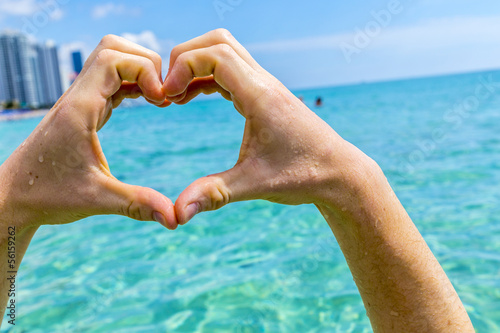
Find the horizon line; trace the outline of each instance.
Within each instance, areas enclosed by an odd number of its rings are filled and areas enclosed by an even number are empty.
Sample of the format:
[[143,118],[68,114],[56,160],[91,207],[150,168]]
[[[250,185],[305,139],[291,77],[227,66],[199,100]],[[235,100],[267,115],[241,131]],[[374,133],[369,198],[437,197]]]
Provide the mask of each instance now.
[[294,87],[288,88],[292,91],[304,91],[324,89],[334,88],[351,87],[365,85],[400,82],[418,80],[423,79],[427,79],[447,77],[465,75],[469,75],[477,73],[493,72],[500,71],[500,67],[495,68],[471,70],[452,72],[431,74],[427,74],[395,78],[377,79],[358,82],[347,83],[338,83],[330,85],[317,86],[299,87]]

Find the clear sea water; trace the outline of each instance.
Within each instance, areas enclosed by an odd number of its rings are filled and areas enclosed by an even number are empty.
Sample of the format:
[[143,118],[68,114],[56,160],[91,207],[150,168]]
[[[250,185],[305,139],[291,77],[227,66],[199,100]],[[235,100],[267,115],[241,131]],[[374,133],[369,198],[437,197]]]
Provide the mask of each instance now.
[[[36,234],[23,262],[17,284],[17,325],[12,327],[4,320],[2,331],[14,332],[372,332],[364,308],[345,261],[326,223],[312,206],[287,207],[260,201],[233,204],[218,211],[199,215],[189,224],[171,233],[155,223],[136,222],[119,216],[94,217],[71,225],[42,227]],[[478,332],[500,332],[500,75],[499,71],[462,75],[340,87],[294,92],[305,97],[305,102],[343,136],[375,159],[381,165],[398,195],[459,293]],[[228,102],[217,99],[196,101],[184,107],[176,106],[161,110],[146,106],[117,110],[108,124],[99,134],[112,171],[120,180],[157,189],[174,200],[183,188],[199,177],[230,168],[237,159],[244,121]],[[39,118],[0,123],[0,159],[4,160],[38,123]],[[495,82],[488,96],[482,89],[479,98],[473,98],[484,80]],[[322,96],[326,103],[321,109],[312,107],[315,96]]]

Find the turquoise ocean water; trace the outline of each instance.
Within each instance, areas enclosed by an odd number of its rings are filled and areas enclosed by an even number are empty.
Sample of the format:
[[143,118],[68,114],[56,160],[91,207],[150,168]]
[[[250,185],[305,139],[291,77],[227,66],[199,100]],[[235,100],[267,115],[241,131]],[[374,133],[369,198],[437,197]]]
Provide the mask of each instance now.
[[[23,262],[17,283],[17,325],[12,327],[4,320],[2,331],[14,332],[372,332],[364,308],[344,259],[326,223],[312,206],[287,207],[260,201],[233,204],[218,211],[199,215],[189,224],[171,232],[154,223],[137,222],[118,216],[93,217],[71,225],[42,227],[35,236]],[[381,165],[401,200],[458,291],[478,332],[500,332],[500,71],[302,91],[306,103],[345,138],[359,147]],[[99,136],[113,174],[122,181],[155,188],[173,199],[188,185],[199,177],[230,168],[237,159],[244,121],[228,102],[218,99],[197,101],[182,107],[175,106],[161,110],[148,106],[117,110]],[[0,122],[0,157],[2,161],[27,137],[40,119]],[[315,96],[322,96],[325,104],[321,109],[312,107]]]

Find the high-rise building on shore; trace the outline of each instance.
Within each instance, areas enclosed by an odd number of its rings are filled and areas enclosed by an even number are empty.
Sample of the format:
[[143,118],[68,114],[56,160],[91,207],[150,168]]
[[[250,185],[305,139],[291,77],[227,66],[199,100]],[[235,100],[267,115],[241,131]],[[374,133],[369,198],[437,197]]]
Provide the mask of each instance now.
[[38,59],[38,66],[40,74],[40,89],[38,89],[40,101],[42,105],[52,105],[58,100],[63,93],[57,49],[53,43],[47,43],[44,45],[37,45],[36,47]]
[[7,32],[0,35],[0,79],[2,80],[3,94],[5,101],[16,102],[22,105],[37,107],[39,106],[35,83],[35,71],[33,61],[33,52],[30,47],[27,37],[21,34],[13,32]]
[[83,67],[83,57],[81,51],[73,51],[71,55],[72,57],[73,68],[76,75],[77,75],[82,71]]
[[[3,84],[3,80],[1,76],[3,75],[3,69],[2,71],[0,66],[0,102],[6,100],[4,88]],[[0,104],[0,110],[2,109]],[[0,65],[1,66],[1,63]]]
[[83,59],[82,52],[78,50],[76,50],[71,53],[71,58],[72,62],[73,70],[70,77],[71,85],[77,77],[79,75],[83,68]]
[[17,32],[5,32],[0,35],[0,101],[16,104],[23,108],[28,107],[34,108],[43,107],[49,107],[55,103],[63,93],[62,88],[57,49],[54,44],[48,43],[43,45],[30,42],[26,36]]

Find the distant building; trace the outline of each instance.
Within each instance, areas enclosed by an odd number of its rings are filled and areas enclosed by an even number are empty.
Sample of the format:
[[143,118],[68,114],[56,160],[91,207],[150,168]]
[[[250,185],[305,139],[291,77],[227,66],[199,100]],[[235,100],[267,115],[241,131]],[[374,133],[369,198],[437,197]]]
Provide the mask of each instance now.
[[39,107],[34,66],[30,45],[26,36],[15,32],[7,32],[0,35],[0,80],[2,80],[1,86],[3,90],[2,96],[6,102],[18,103],[22,106]]
[[57,49],[52,43],[48,43],[45,45],[36,45],[39,77],[40,89],[38,88],[40,104],[47,106],[54,104],[60,97],[63,94]]
[[63,93],[62,88],[57,49],[54,45],[49,43],[42,45],[30,43],[25,35],[15,32],[5,32],[0,35],[0,101],[4,101],[9,103],[18,104],[22,107],[30,107],[34,108],[43,107],[50,107],[56,102]]
[[73,68],[76,75],[77,75],[82,71],[83,67],[83,57],[81,51],[75,51],[70,55],[72,56]]
[[0,111],[2,108],[1,103],[6,100],[5,93],[4,89],[2,76],[4,71],[3,68],[4,68],[0,62]]

